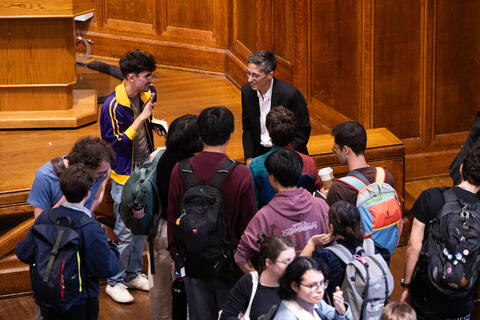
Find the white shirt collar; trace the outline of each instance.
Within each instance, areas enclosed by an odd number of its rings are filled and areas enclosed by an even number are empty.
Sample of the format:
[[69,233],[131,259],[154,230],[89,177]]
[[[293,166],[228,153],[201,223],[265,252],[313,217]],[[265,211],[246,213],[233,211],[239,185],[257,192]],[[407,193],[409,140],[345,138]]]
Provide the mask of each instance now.
[[266,93],[262,96],[259,90],[257,90],[257,94],[258,98],[264,101],[268,101],[271,100],[272,93],[273,89],[272,90],[273,86],[274,78],[272,77],[270,86]]
[[89,210],[85,207],[84,206],[77,203],[71,203],[67,201],[65,201],[62,205],[65,207],[78,211],[80,211],[84,213],[91,218],[92,218],[92,214],[90,210]]

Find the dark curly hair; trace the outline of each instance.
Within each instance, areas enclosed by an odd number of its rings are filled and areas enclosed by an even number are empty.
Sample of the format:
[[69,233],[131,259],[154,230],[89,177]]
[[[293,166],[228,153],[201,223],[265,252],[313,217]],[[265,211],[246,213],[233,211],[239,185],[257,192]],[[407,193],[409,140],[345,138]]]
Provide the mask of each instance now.
[[122,75],[125,79],[129,76],[127,75],[132,73],[136,75],[142,72],[146,71],[150,72],[154,72],[156,68],[156,63],[152,55],[146,52],[137,49],[137,50],[128,52],[121,58],[119,64]]
[[112,165],[115,161],[115,154],[111,146],[100,138],[87,136],[83,138],[76,142],[71,151],[67,156],[69,164],[69,166],[77,163],[81,163],[85,165],[88,169],[92,170],[96,170],[100,165],[102,161],[108,162]]
[[287,108],[283,106],[277,106],[272,108],[266,117],[266,127],[271,138],[273,144],[282,147],[288,145],[293,139],[295,135],[297,128],[297,123],[295,115],[292,111]]

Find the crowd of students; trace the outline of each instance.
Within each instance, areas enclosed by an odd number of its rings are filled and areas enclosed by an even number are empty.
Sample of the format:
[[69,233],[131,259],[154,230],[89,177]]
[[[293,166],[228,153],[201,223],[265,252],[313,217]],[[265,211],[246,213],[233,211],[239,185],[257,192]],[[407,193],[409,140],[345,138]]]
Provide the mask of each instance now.
[[[480,233],[470,221],[480,222],[477,193],[480,188],[480,150],[476,149],[467,154],[460,170],[462,181],[457,187],[426,190],[413,206],[414,218],[406,259],[401,303],[387,303],[394,286],[388,266],[401,229],[400,221],[376,228],[393,230],[387,245],[372,231],[372,217],[357,208],[357,198],[365,191],[350,179],[356,179],[366,186],[373,184],[394,186],[393,176],[386,169],[370,166],[365,158],[367,135],[362,125],[354,120],[338,124],[332,131],[334,142],[332,150],[349,171],[348,179],[337,179],[329,189],[322,185],[313,159],[308,156],[306,146],[310,132],[310,123],[303,95],[292,86],[272,76],[277,63],[273,53],[262,50],[249,56],[247,75],[249,83],[242,87],[242,121],[246,166],[229,159],[226,150],[234,129],[234,116],[228,108],[221,106],[206,108],[198,116],[189,114],[175,119],[166,133],[151,123],[157,93],[151,83],[155,62],[150,54],[137,50],[128,53],[119,61],[124,80],[104,103],[100,122],[102,139],[85,138],[77,142],[69,155],[46,164],[37,173],[29,200],[48,199],[48,204],[33,203],[37,219],[27,238],[17,245],[17,256],[31,265],[35,301],[38,306],[37,319],[98,319],[98,278],[109,276],[106,293],[119,303],[132,303],[134,299],[127,289],[150,290],[150,319],[185,319],[186,315],[172,297],[172,282],[184,284],[188,319],[469,319],[473,309],[478,264],[470,261],[479,254]],[[156,167],[157,188],[160,206],[153,244],[153,286],[149,286],[147,277],[140,273],[145,237],[133,234],[124,224],[119,213],[125,183],[153,150],[153,131],[166,137],[166,148]],[[442,249],[435,274],[444,274],[436,285],[430,273],[432,247],[424,249],[422,245],[432,237],[430,227],[438,233],[444,233],[435,221],[452,216],[461,211],[461,225],[452,231],[459,236]],[[73,299],[65,299],[64,259],[57,272],[55,260],[68,227],[77,231],[74,235],[78,270],[71,276],[80,286]],[[111,178],[116,222],[111,244],[91,215],[103,196],[107,177]],[[61,299],[48,298],[37,289],[48,283],[49,274],[59,277]],[[46,255],[40,255],[42,230],[48,223],[56,226],[51,233],[53,249]],[[450,205],[447,213],[438,214],[452,202],[458,202],[462,207]],[[397,210],[401,207],[396,195],[391,199]],[[86,214],[91,221],[79,223]],[[452,248],[457,239],[462,244]],[[447,291],[439,289],[442,285],[449,287]],[[251,112],[254,103],[258,112]],[[450,196],[443,196],[448,188]]]

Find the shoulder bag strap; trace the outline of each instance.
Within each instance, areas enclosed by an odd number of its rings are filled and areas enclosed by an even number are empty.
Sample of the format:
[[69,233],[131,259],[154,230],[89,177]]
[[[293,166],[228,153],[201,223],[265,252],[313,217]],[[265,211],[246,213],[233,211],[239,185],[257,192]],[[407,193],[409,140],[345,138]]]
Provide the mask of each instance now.
[[257,271],[252,271],[254,272],[250,272],[250,274],[252,277],[252,290],[248,306],[244,314],[244,317],[248,319],[250,318],[250,313],[252,305],[257,289],[259,280],[259,276]]
[[60,178],[60,176],[66,168],[62,157],[57,157],[55,158],[54,158],[50,161],[53,169],[56,175]]

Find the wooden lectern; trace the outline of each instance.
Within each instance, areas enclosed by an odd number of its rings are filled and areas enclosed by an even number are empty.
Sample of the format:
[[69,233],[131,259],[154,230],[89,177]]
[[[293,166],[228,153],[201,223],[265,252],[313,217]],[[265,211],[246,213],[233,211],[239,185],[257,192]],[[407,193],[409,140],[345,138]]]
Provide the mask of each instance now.
[[73,86],[76,82],[74,30],[75,26],[74,17],[94,10],[94,0],[1,0],[0,6],[0,129],[25,128],[77,127],[97,120],[97,106],[95,90],[73,90]]

